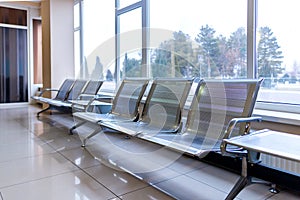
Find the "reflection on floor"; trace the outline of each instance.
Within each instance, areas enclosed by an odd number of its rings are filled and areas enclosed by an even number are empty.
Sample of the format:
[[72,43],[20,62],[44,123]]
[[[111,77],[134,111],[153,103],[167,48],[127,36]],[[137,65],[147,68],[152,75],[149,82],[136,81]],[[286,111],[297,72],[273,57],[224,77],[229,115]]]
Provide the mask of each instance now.
[[[73,118],[69,115],[58,114],[50,115],[44,114],[38,120],[35,115],[39,108],[32,106],[0,109],[0,200],[48,200],[57,199],[69,200],[80,199],[84,200],[99,199],[150,199],[206,199],[224,199],[238,178],[237,175],[161,147],[144,141],[126,137],[119,133],[98,134],[87,143],[86,149],[81,148],[81,137],[90,132],[89,126],[83,126],[77,131],[81,134],[69,135],[68,129],[73,123]],[[236,199],[299,199],[300,197],[287,190],[283,190],[276,195],[269,192],[269,186],[258,184],[252,184],[241,192]]]

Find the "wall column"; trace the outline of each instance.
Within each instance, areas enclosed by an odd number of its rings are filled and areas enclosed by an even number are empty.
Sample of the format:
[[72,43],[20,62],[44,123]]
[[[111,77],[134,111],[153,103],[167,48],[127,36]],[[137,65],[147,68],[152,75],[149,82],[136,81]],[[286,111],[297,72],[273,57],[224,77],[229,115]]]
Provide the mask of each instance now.
[[[51,48],[50,37],[51,33],[50,26],[50,0],[45,0],[41,1],[41,7],[42,27],[42,65],[43,69],[42,70],[43,88],[51,88]],[[50,97],[50,94],[45,94],[46,97]]]

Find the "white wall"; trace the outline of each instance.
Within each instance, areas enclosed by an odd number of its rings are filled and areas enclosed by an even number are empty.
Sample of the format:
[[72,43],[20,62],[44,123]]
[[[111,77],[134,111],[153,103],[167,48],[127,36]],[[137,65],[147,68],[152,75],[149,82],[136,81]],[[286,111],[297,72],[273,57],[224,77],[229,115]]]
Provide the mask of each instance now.
[[51,55],[51,88],[58,88],[65,78],[75,78],[74,55],[74,35],[73,31],[74,27],[73,22],[74,22],[73,15],[73,10],[74,0],[50,0],[50,33]]

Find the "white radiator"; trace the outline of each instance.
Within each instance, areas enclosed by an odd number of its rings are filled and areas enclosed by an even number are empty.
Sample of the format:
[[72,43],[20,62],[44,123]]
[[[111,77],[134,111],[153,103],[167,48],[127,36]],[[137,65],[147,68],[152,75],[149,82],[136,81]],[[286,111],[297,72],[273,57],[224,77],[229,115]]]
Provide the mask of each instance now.
[[300,177],[300,162],[293,161],[280,158],[268,155],[262,154],[261,157],[262,164],[270,167],[289,172],[298,174]]

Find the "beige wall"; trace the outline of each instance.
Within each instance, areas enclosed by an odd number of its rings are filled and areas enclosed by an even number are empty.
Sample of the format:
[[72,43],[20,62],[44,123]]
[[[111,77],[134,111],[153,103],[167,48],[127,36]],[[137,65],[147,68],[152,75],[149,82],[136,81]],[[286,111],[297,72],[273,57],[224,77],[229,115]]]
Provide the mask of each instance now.
[[[51,88],[51,48],[50,39],[51,35],[50,24],[50,4],[49,0],[45,0],[41,2],[41,7],[42,27],[42,61],[43,71],[42,69],[43,75],[42,73],[43,79],[43,87],[46,88]],[[50,95],[49,94],[45,94],[45,96],[50,97]]]

